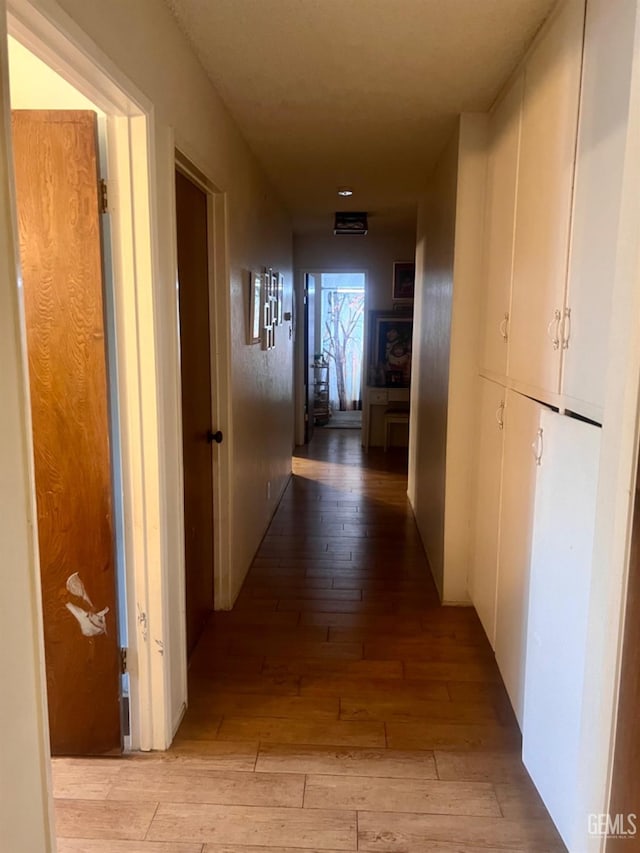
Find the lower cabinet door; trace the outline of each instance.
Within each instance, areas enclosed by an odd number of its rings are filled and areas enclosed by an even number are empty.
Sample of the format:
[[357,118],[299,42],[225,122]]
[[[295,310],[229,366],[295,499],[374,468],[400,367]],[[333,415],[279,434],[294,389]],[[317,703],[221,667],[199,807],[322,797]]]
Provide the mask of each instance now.
[[502,488],[496,607],[495,653],[497,662],[518,721],[522,728],[524,697],[524,688],[531,537],[537,462],[541,451],[541,442],[539,434],[540,418],[545,406],[516,392],[508,390],[506,394]]
[[469,593],[492,647],[495,648],[496,596],[502,467],[505,398],[506,390],[500,385],[483,378],[479,378],[480,388],[479,428],[476,455],[477,480],[473,520],[472,554],[469,579]]
[[525,696],[523,726],[523,760],[569,850],[574,851],[586,849],[587,822],[585,810],[578,801],[579,780],[578,776],[583,685],[586,662],[587,629],[600,448],[601,428],[545,410],[540,419],[543,450],[537,473],[531,559]]

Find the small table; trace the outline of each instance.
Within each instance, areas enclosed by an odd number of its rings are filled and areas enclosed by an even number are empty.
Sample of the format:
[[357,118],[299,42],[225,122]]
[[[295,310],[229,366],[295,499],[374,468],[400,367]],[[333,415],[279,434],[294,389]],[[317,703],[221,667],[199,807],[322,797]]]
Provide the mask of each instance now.
[[410,388],[367,386],[364,404],[364,417],[362,433],[362,441],[364,449],[368,450],[370,444],[371,430],[371,422],[372,408],[382,406],[386,408],[389,404],[403,402],[408,403],[410,399]]

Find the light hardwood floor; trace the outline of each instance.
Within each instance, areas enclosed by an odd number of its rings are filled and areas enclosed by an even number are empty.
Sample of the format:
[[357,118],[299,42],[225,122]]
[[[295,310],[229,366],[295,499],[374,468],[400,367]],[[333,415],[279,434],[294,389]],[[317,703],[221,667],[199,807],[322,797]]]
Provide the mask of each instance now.
[[360,850],[375,853],[515,853],[554,853],[565,850],[519,759],[520,736],[491,651],[472,608],[440,608],[406,496],[406,457],[402,451],[361,451],[357,431],[320,431],[294,461],[294,474],[232,613],[216,613],[195,652],[190,667],[190,707],[169,753],[118,759],[53,761],[59,853],[245,853]]

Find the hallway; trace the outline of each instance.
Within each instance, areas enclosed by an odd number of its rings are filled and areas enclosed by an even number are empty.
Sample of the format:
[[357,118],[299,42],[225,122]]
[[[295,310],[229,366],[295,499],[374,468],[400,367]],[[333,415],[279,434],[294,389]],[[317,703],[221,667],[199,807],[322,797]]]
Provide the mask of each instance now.
[[418,851],[437,853],[560,851],[564,848],[519,760],[519,733],[481,626],[472,608],[440,608],[406,497],[406,454],[403,450],[362,452],[356,430],[319,430],[310,446],[296,454],[293,477],[232,612],[216,614],[197,649],[190,667],[190,705],[171,752],[113,760],[54,760],[57,829],[60,853],[239,853],[304,848],[313,850]]

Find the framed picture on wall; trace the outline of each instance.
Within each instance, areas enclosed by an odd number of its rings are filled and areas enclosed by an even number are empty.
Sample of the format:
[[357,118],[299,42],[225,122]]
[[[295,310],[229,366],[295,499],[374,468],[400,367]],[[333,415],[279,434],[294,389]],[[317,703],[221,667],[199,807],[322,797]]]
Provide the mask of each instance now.
[[272,302],[272,317],[274,325],[279,325],[281,321],[279,298],[279,292],[278,283],[280,274],[272,270],[271,275],[271,285],[270,298]]
[[277,280],[277,285],[278,323],[280,326],[283,322],[284,304],[284,276],[282,273],[278,273]]
[[413,321],[413,316],[386,311],[369,311],[369,354],[368,377],[369,385],[384,387],[409,387],[411,374]]
[[259,343],[261,339],[262,313],[263,288],[262,285],[263,279],[261,273],[250,272],[249,302],[248,343],[250,344]]
[[394,262],[393,267],[393,280],[392,297],[394,301],[413,301],[415,289],[415,262]]
[[263,284],[262,315],[263,317],[261,341],[262,339],[262,349],[269,350],[275,347],[275,313],[276,309],[275,300],[275,277],[271,268],[265,268],[263,275]]

